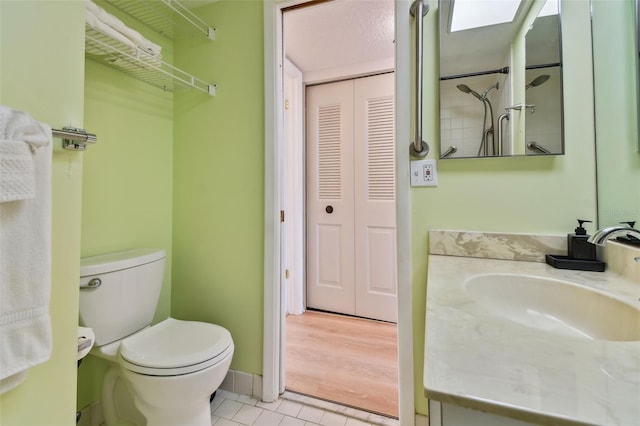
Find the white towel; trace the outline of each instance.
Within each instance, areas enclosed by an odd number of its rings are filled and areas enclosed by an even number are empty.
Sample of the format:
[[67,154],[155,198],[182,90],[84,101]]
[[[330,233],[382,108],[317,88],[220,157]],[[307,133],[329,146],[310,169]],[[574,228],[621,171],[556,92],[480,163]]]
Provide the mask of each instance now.
[[52,350],[51,327],[49,315],[49,305],[51,282],[51,179],[52,148],[51,129],[45,124],[39,123],[24,113],[1,106],[0,136],[2,141],[12,141],[11,147],[23,143],[32,156],[35,187],[34,198],[11,201],[0,203],[0,394],[17,386],[25,379],[27,369],[48,360]]
[[[96,18],[102,25],[107,26],[113,31],[118,33],[132,42],[134,46],[138,48],[147,54],[152,55],[160,59],[161,57],[161,46],[158,45],[145,38],[141,33],[125,25],[121,20],[110,14],[90,0],[87,0],[87,4],[86,8],[87,12],[87,17],[91,16]],[[110,31],[108,34],[112,34]],[[101,30],[99,31],[106,32]]]
[[0,202],[6,202],[35,198],[35,174],[32,153],[28,144],[22,141],[15,141],[4,139],[0,139]]
[[0,139],[17,140],[23,141],[30,145],[32,151],[35,152],[36,149],[51,144],[51,130],[49,126],[45,124],[37,122],[26,113],[21,111],[15,110],[0,104]]
[[35,197],[35,176],[33,166],[33,153],[40,148],[48,143],[51,136],[51,130],[31,118],[28,114],[0,105],[0,203],[8,201],[23,200]]
[[[117,41],[122,46],[118,46],[118,49],[133,55],[137,52],[136,45],[131,40],[100,20],[100,19],[88,9],[85,12],[85,22],[87,26],[99,32],[100,34],[105,35],[109,39]],[[94,49],[90,46],[87,50],[88,53],[99,55],[103,55],[108,53],[98,48]],[[104,42],[109,45],[111,44],[108,41],[101,37],[100,41]]]

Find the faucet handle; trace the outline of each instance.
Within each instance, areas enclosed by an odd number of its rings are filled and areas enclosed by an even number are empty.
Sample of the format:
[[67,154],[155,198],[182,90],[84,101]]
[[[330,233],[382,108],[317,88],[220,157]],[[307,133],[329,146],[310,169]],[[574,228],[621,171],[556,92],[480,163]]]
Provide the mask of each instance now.
[[[626,234],[626,236],[620,236],[616,238],[616,240],[625,242],[629,242],[633,244],[640,244],[640,238],[630,234]],[[634,221],[624,221],[619,223],[624,224],[625,224],[629,226],[629,228],[634,228],[636,222]]]

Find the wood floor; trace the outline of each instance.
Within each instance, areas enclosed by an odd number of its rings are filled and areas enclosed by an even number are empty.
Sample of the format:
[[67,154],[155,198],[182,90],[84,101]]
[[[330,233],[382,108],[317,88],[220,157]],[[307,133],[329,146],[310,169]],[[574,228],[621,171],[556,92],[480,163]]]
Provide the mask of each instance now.
[[286,327],[286,386],[288,390],[393,417],[398,417],[398,371],[397,348],[397,325],[388,323],[313,311],[308,311],[301,315],[288,315]]

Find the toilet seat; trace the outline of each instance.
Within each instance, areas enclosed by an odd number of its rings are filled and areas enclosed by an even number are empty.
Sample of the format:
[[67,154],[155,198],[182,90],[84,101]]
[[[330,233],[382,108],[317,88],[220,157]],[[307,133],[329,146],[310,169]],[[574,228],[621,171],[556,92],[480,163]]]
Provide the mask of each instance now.
[[217,364],[224,360],[233,353],[234,346],[230,333],[224,328],[214,324],[192,321],[185,321],[169,318],[161,322],[123,340],[120,345],[118,361],[122,367],[137,373],[154,376],[173,376],[193,373]]

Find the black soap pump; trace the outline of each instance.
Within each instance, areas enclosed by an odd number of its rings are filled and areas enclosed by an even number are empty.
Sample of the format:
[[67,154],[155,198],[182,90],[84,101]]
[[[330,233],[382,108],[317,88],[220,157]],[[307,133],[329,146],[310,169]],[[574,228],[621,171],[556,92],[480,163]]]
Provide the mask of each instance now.
[[575,234],[568,234],[567,238],[568,248],[568,257],[573,259],[584,260],[596,260],[596,248],[594,244],[588,242],[589,235],[588,235],[586,230],[583,226],[584,223],[592,223],[588,220],[577,219],[579,226],[575,230]]

